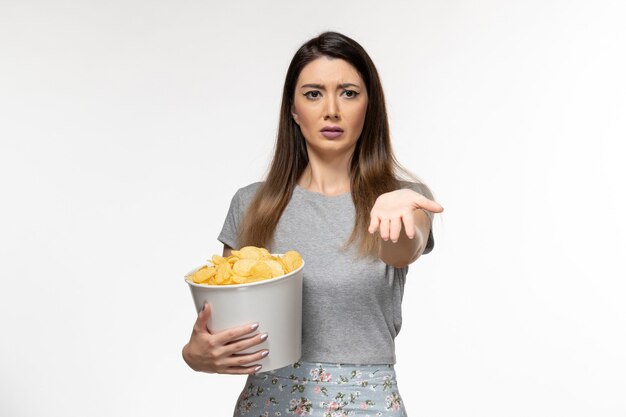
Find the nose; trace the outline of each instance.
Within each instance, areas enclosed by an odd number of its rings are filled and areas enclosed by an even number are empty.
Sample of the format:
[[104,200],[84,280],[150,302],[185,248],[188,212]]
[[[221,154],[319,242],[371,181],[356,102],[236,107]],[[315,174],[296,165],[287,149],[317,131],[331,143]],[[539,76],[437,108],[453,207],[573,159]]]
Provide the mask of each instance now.
[[338,103],[336,98],[332,96],[330,96],[326,102],[324,119],[335,118],[335,119],[339,119],[339,108]]

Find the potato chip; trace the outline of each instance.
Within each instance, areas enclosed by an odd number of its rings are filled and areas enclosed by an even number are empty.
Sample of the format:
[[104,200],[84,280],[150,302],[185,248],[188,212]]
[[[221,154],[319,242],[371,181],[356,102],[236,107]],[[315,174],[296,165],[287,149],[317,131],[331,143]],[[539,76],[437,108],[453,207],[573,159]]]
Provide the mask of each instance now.
[[248,282],[248,277],[242,276],[235,274],[234,273],[231,277],[232,282],[235,284],[240,284]]
[[282,265],[277,261],[273,259],[264,259],[263,262],[269,266],[271,270],[272,274],[272,277],[277,277],[285,274],[286,272]]
[[302,265],[302,259],[299,253],[295,251],[288,251],[283,255],[282,260],[283,258],[284,263],[288,268],[288,272],[294,271]]
[[211,261],[215,266],[217,266],[222,263],[226,261],[226,258],[223,257],[218,255],[213,255]]
[[253,266],[250,272],[250,278],[253,280],[260,280],[272,278],[272,269],[265,263],[261,261],[257,261]]
[[277,256],[274,260],[280,264],[285,274],[289,272],[289,268],[282,258],[278,257]]
[[[264,258],[265,254],[260,248],[252,246],[247,246],[242,248],[238,251],[237,255],[241,258],[253,259],[260,260]],[[233,251],[234,255],[236,251]],[[270,253],[266,251],[268,254]]]
[[228,284],[232,275],[232,269],[230,263],[226,262],[223,262],[218,265],[216,274],[215,278],[216,284],[220,285],[221,284]]
[[196,283],[207,283],[216,273],[216,267],[209,267],[205,265],[199,269],[194,273],[190,276],[191,280]]
[[233,271],[240,276],[247,277],[251,275],[251,271],[253,267],[258,261],[254,259],[240,259],[233,265]]

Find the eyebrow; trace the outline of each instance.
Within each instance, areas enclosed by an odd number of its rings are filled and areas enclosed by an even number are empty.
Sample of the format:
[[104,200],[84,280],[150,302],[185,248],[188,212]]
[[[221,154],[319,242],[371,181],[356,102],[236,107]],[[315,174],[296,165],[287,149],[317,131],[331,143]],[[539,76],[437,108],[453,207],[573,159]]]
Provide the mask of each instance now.
[[[320,89],[325,90],[325,87],[321,84],[312,83],[308,84],[305,84],[300,87],[301,89],[304,88],[316,88]],[[360,88],[360,86],[352,83],[344,83],[342,84],[338,84],[338,87],[342,88],[351,87],[355,87]]]

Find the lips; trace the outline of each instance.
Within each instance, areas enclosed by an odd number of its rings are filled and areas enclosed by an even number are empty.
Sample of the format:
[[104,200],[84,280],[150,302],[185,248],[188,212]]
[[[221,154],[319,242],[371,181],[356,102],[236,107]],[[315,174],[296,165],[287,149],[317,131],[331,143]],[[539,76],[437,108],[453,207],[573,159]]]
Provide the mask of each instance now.
[[322,131],[320,132],[343,132],[343,129],[337,126],[326,126],[320,130]]
[[320,131],[322,136],[323,136],[328,139],[332,139],[336,138],[340,136],[344,133],[343,129],[338,126],[332,125],[328,125],[323,127]]

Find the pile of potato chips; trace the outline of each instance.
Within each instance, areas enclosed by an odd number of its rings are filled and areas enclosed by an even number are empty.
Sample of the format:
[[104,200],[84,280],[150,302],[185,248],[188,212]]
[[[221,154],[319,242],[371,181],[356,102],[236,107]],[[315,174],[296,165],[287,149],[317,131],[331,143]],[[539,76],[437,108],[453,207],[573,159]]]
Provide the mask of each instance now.
[[266,249],[253,246],[247,246],[237,250],[232,250],[231,256],[225,257],[214,255],[211,260],[212,265],[205,265],[185,278],[197,284],[218,285],[229,285],[256,282],[284,275],[299,268],[303,263],[301,255],[296,251],[289,251],[281,256],[273,256]]

